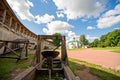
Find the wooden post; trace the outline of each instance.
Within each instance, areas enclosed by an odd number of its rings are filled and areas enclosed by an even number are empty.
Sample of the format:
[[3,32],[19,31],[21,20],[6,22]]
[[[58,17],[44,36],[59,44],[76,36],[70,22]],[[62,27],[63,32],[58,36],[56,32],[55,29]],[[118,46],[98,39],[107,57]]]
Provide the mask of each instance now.
[[10,30],[12,22],[12,17],[10,17],[9,28]]
[[36,52],[36,56],[37,60],[36,58],[36,63],[39,63],[40,62],[40,58],[41,46],[41,40],[40,35],[38,35],[37,48]]
[[15,22],[15,32],[17,32],[17,22]]
[[19,36],[21,33],[21,25],[19,25],[19,34],[20,32]]
[[66,48],[66,44],[65,40],[66,42],[65,37],[64,35],[62,38],[62,47],[61,45],[62,49],[61,53],[62,51],[61,58],[62,56],[62,60],[67,66],[68,64],[68,58]]
[[28,40],[26,44],[25,42],[25,57],[29,56],[28,55]]
[[6,10],[5,8],[3,15],[2,23],[6,22],[5,21],[6,15]]
[[5,54],[7,47],[6,47],[8,44],[8,42],[4,42],[4,47],[3,54]]

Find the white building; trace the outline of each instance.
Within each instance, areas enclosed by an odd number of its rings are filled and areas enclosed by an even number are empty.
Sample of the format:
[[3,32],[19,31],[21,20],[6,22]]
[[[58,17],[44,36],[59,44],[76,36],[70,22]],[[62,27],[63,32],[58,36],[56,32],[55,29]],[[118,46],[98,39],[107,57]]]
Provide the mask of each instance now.
[[68,42],[67,43],[67,48],[71,49],[76,48],[80,48],[80,44],[79,41],[74,39],[75,40],[72,40]]

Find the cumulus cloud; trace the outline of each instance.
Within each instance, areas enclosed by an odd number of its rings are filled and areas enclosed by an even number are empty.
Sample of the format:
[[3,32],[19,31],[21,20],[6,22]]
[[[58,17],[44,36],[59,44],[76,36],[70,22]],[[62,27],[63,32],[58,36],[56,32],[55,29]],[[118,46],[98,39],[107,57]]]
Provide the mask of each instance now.
[[58,11],[62,11],[64,15],[65,14],[67,17],[67,19],[75,19],[83,17],[88,17],[86,18],[93,17],[98,17],[100,14],[104,9],[104,5],[105,1],[101,0],[97,1],[99,0],[74,0],[76,1],[72,0],[65,0],[67,1],[63,0],[53,0],[53,1],[57,7]]
[[76,33],[72,31],[68,31],[67,34],[67,38],[66,36],[67,40],[66,38],[67,41],[65,42],[73,41],[74,39],[79,41],[79,37],[80,36],[76,35]]
[[91,42],[95,39],[99,39],[99,37],[92,36],[88,35],[86,35],[86,39],[90,41]]
[[68,37],[72,38],[76,37],[76,34],[72,31],[68,31]]
[[97,27],[103,29],[103,28],[107,28],[112,26],[116,24],[120,24],[120,4],[118,4],[118,6],[117,4],[113,10],[110,10],[108,11],[100,17],[97,21]]
[[30,8],[34,6],[33,3],[28,0],[7,0],[9,4],[12,8],[22,20],[28,20],[29,21],[34,20],[34,17],[30,11]]
[[54,33],[59,33],[64,34],[68,32],[72,27],[73,29],[73,26],[66,22],[60,21],[53,21],[51,22],[46,25],[47,27],[48,28],[43,28],[43,32],[48,35],[50,35]]
[[47,23],[52,21],[55,17],[52,15],[51,15],[46,14],[42,16],[39,15],[35,16],[35,23],[39,24],[43,23]]
[[91,30],[95,29],[95,27],[89,26],[88,25],[87,30]]

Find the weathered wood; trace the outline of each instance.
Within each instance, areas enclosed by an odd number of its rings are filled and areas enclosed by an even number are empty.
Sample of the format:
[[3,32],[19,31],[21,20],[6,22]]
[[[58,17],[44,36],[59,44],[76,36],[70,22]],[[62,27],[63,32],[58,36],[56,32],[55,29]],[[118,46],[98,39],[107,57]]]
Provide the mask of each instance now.
[[29,56],[28,55],[28,43],[26,43],[25,46],[25,57]]
[[66,45],[64,44],[66,44],[65,40],[66,42],[65,37],[64,35],[62,38],[62,50],[61,48],[62,52],[61,50],[62,54],[61,57],[64,64],[68,65],[68,58],[66,49]]
[[7,40],[0,40],[0,42],[4,42],[15,43],[19,43],[24,44],[25,43],[34,44],[32,43],[31,43],[23,39],[18,39],[21,41],[17,41],[13,40],[15,41]]
[[[30,42],[28,40],[22,40],[22,39],[19,40],[19,39],[14,41],[9,41],[9,40],[6,41],[6,40],[0,40],[0,42],[2,42],[4,45],[3,46],[4,46],[4,50],[3,50],[3,53],[0,56],[2,56],[1,58],[12,58],[12,59],[18,59],[18,60],[24,59],[24,58],[27,58],[28,55],[28,43]],[[17,44],[24,44],[24,47],[22,48],[21,47],[18,47],[16,48],[15,46],[13,49],[12,48],[8,47],[8,43],[17,43]],[[12,56],[5,56],[7,53],[11,52],[14,53],[16,55],[16,57],[12,57]],[[16,50],[19,50],[22,49],[22,52],[21,53],[16,53]],[[7,49],[9,49],[9,51],[6,51]],[[23,56],[22,54],[24,53],[24,57]],[[23,52],[23,51],[25,51]],[[25,53],[24,52],[25,52]]]
[[8,58],[15,59],[19,59],[19,57],[7,56],[0,56],[0,58]]
[[5,54],[7,47],[6,47],[8,44],[8,42],[6,42],[5,41],[4,46],[3,54]]
[[12,49],[7,46],[4,46],[16,55],[19,56],[21,55],[19,55]]
[[6,22],[5,21],[6,15],[6,10],[5,8],[3,15],[2,23]]
[[77,78],[76,78],[72,71],[71,70],[68,66],[63,64],[65,77],[68,79],[66,80],[81,80]]
[[11,80],[34,80],[35,78],[36,73],[36,69],[35,68],[37,67],[31,67],[29,68],[23,72],[21,73],[13,79]]
[[9,26],[8,26],[10,30],[12,23],[12,17],[10,17]]
[[40,58],[41,46],[40,36],[38,35],[37,47],[36,54],[36,63],[39,63],[40,62]]
[[[16,32],[13,34],[17,35],[16,34],[19,36],[21,36],[21,33],[23,33],[23,31],[18,31],[20,30],[19,27],[20,25],[22,29],[23,28],[26,32],[27,30],[27,34],[25,33],[27,36],[23,36],[26,38],[29,38],[27,37],[31,35],[29,34],[32,34],[36,37],[31,37],[36,39],[37,34],[36,36],[36,34],[32,32],[23,25],[16,16],[9,5],[6,0],[1,0],[0,3],[0,13],[1,11],[0,16],[0,24],[2,24],[0,27],[2,27],[6,29],[7,30],[9,30],[9,32]],[[33,41],[32,38],[31,41]],[[12,25],[12,29],[11,27]],[[5,33],[4,31],[3,33]]]
[[48,35],[41,35],[39,36],[43,39],[62,39],[62,37],[60,36]]

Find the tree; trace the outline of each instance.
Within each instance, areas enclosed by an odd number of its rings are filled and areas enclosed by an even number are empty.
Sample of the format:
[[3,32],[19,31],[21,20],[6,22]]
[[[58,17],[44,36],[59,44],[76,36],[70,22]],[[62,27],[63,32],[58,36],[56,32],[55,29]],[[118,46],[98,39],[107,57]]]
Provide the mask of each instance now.
[[100,41],[98,45],[100,47],[105,47],[105,45],[106,47],[105,42],[107,38],[107,34],[105,34],[100,37]]
[[80,42],[82,47],[83,46],[88,45],[88,41],[85,37],[85,35],[81,35],[80,38]]
[[114,31],[107,33],[109,34],[102,35],[100,38],[99,47],[114,47],[119,45],[118,42],[119,44],[120,36],[120,29],[117,29],[113,30]]
[[[60,47],[60,40],[58,39],[53,39],[53,44],[58,47],[59,45]],[[53,36],[61,36],[61,34],[59,33],[54,33]]]
[[93,46],[96,47],[98,47],[99,41],[100,40],[96,39],[93,41]]
[[117,45],[119,48],[120,46],[120,39]]

